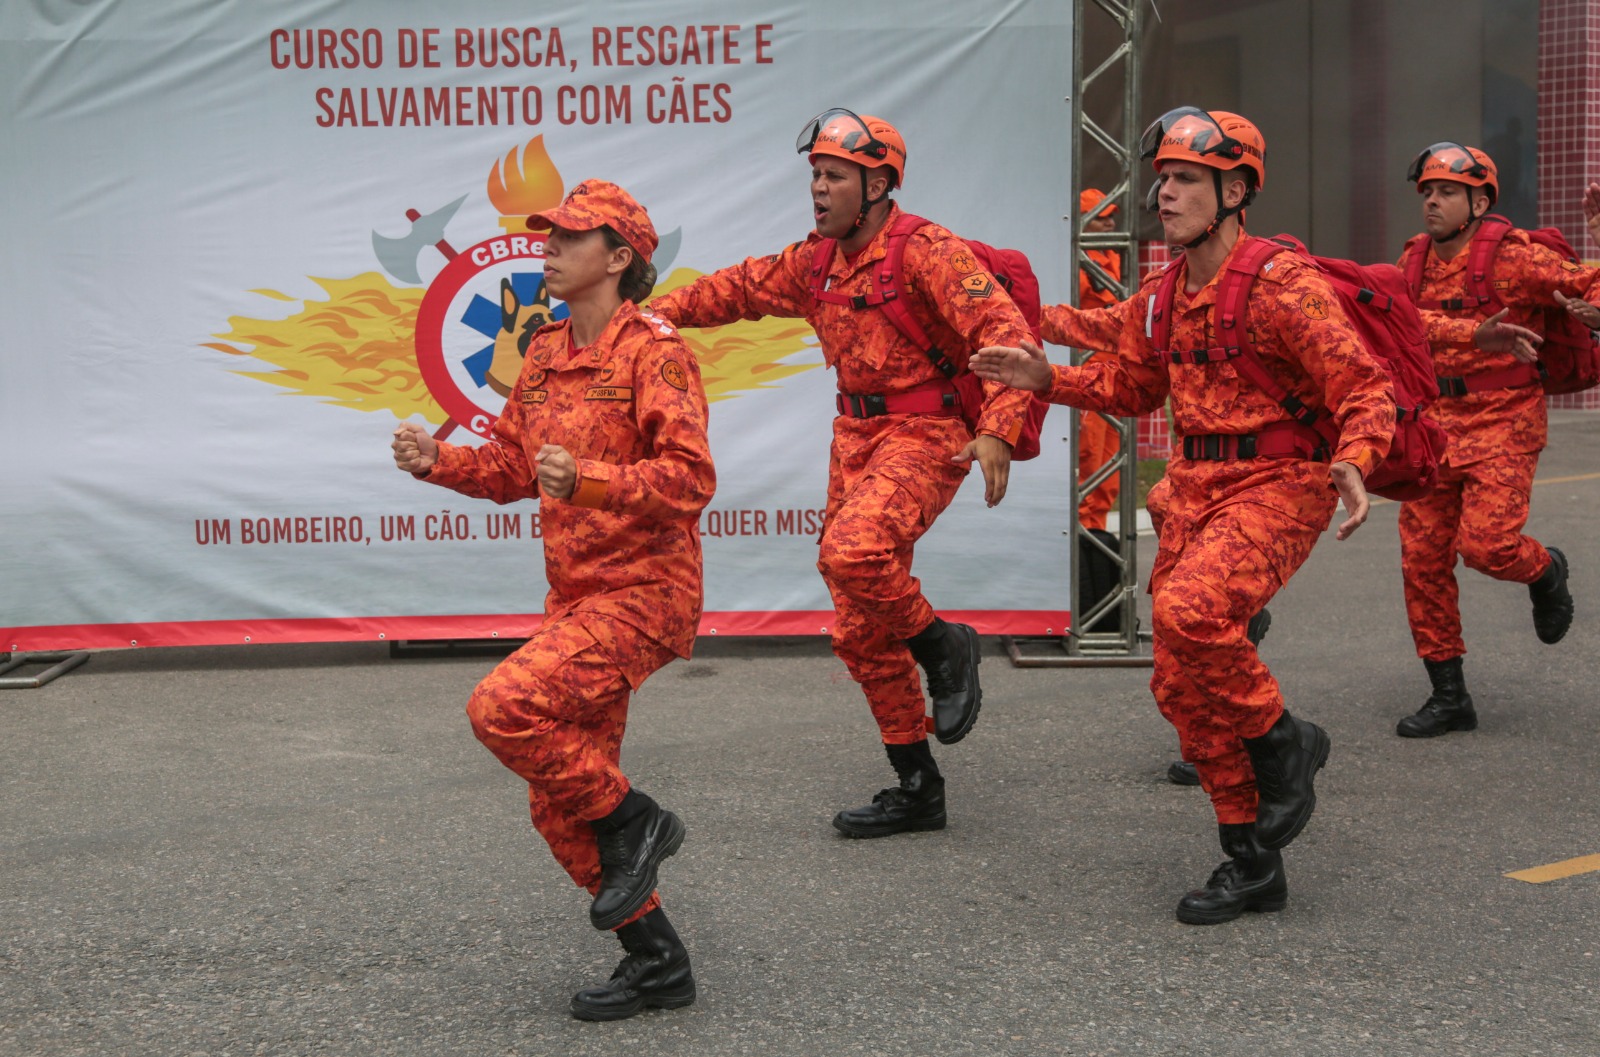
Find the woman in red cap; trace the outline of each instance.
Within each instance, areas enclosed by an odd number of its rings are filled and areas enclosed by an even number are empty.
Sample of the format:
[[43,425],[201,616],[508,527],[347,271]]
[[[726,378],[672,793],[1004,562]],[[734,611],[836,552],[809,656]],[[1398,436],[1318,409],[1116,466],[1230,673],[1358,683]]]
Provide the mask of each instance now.
[[480,683],[466,707],[475,735],[527,784],[533,823],[574,881],[594,894],[589,916],[595,928],[616,931],[627,954],[608,983],[576,993],[570,1009],[580,1020],[622,1019],[646,1007],[677,1008],[694,1002],[695,987],[686,950],[661,908],[655,889],[658,865],[680,847],[685,830],[678,817],[632,786],[618,766],[630,694],[672,658],[690,656],[703,605],[703,570],[698,521],[716,486],[707,437],[707,405],[695,358],[671,325],[636,305],[654,289],[656,233],[645,210],[615,184],[592,179],[575,186],[560,206],[528,218],[531,230],[548,230],[544,278],[550,297],[566,302],[570,315],[529,335],[521,372],[487,443],[473,448],[437,442],[422,426],[405,422],[394,433],[395,464],[419,478],[498,503],[539,499],[548,589],[543,623],[528,642]]

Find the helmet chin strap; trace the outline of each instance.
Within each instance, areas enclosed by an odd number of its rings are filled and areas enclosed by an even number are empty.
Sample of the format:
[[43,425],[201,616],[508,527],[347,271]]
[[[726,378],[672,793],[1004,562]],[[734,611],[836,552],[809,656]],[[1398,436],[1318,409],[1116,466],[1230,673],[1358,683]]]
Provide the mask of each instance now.
[[1194,249],[1207,241],[1219,228],[1226,219],[1242,212],[1253,198],[1253,192],[1247,192],[1237,206],[1230,208],[1222,206],[1222,170],[1213,169],[1214,187],[1219,208],[1212,222],[1203,233],[1193,240],[1183,244],[1185,249]]
[[851,229],[852,234],[864,226],[870,211],[874,206],[886,200],[889,193],[889,188],[877,199],[870,199],[868,192],[868,170],[863,166],[860,171],[862,205],[855,221]]

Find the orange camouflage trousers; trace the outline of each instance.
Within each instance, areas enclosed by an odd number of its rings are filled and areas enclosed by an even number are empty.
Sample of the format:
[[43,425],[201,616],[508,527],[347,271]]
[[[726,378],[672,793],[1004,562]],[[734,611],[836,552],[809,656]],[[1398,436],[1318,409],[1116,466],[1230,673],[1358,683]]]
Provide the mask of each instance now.
[[931,625],[936,615],[911,571],[914,546],[954,498],[968,469],[949,460],[964,444],[965,428],[953,419],[914,416],[874,436],[862,425],[876,420],[850,420],[837,426],[830,463],[827,510],[819,548],[818,567],[836,607],[831,646],[863,691],[885,744],[910,744],[927,739],[926,708],[917,667],[904,641]]
[[[1121,438],[1118,429],[1098,413],[1085,411],[1081,414],[1078,444],[1078,478],[1080,483],[1113,458],[1118,452]],[[1120,491],[1120,471],[1114,473],[1087,495],[1082,496],[1078,509],[1080,523],[1086,528],[1105,530],[1109,511],[1115,503]]]
[[1428,661],[1443,661],[1465,654],[1457,584],[1454,570],[1458,555],[1467,567],[1496,579],[1526,584],[1538,579],[1551,562],[1542,544],[1522,532],[1529,515],[1531,485],[1537,468],[1538,452],[1496,456],[1464,466],[1441,465],[1438,485],[1426,497],[1403,504],[1399,519],[1403,580],[1407,613],[1418,655]]
[[[524,646],[494,669],[476,688],[466,708],[475,736],[507,767],[527,782],[532,823],[576,884],[596,894],[601,879],[597,843],[589,823],[614,811],[631,787],[618,766],[631,689],[616,663],[579,619],[570,615],[543,624]],[[657,669],[674,658],[673,652],[619,621],[609,621],[605,635],[612,648],[626,647],[658,660]],[[658,894],[654,893],[630,922],[660,906]]]
[[1284,711],[1281,689],[1246,636],[1246,625],[1304,562],[1332,516],[1335,501],[1326,465],[1306,462],[1252,460],[1198,465],[1175,461],[1160,517],[1160,545],[1151,573],[1154,671],[1150,685],[1160,711],[1178,732],[1183,758],[1194,764],[1220,824],[1254,822],[1257,802],[1255,774],[1241,739],[1262,736]]

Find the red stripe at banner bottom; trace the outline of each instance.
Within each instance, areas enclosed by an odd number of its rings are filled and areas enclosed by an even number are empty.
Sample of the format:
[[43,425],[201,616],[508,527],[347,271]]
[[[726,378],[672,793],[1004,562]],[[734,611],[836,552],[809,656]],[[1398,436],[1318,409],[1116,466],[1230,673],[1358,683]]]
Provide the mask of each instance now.
[[[0,629],[0,651],[21,652],[186,646],[371,641],[526,639],[542,620],[541,614],[414,616],[240,620],[43,626]],[[706,636],[826,635],[832,630],[833,611],[729,612],[704,613],[699,631]],[[1061,635],[1069,625],[1070,615],[1066,610],[941,611],[943,618],[971,624],[982,634]]]

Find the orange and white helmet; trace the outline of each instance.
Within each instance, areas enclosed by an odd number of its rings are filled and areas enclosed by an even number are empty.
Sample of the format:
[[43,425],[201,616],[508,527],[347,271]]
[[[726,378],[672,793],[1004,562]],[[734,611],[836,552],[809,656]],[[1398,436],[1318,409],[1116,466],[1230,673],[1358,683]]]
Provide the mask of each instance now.
[[846,109],[835,108],[826,111],[806,123],[796,140],[796,150],[810,159],[818,155],[834,156],[864,166],[867,170],[886,165],[893,171],[892,190],[904,185],[906,150],[903,138],[890,123],[870,115],[858,115]]
[[[1184,105],[1169,111],[1148,126],[1140,140],[1140,158],[1151,160],[1158,174],[1166,163],[1176,161],[1193,163],[1212,169],[1218,210],[1210,225],[1195,239],[1183,245],[1194,249],[1211,237],[1229,216],[1242,213],[1265,183],[1265,139],[1255,125],[1237,114],[1222,111],[1210,112]],[[1233,207],[1223,206],[1222,174],[1244,168],[1252,178],[1241,201]],[[1158,179],[1147,198],[1147,207],[1153,208],[1162,180]]]
[[1498,172],[1493,160],[1483,151],[1451,141],[1444,141],[1428,146],[1414,159],[1407,171],[1406,179],[1415,184],[1420,194],[1424,183],[1436,180],[1460,183],[1469,187],[1480,187],[1486,189],[1492,205],[1498,198]]
[[1229,171],[1242,166],[1250,170],[1254,177],[1256,191],[1265,187],[1264,138],[1255,125],[1239,115],[1223,111],[1207,112],[1194,107],[1184,106],[1169,111],[1148,126],[1140,140],[1141,158],[1152,160],[1157,172],[1165,161],[1187,161],[1222,171]]

